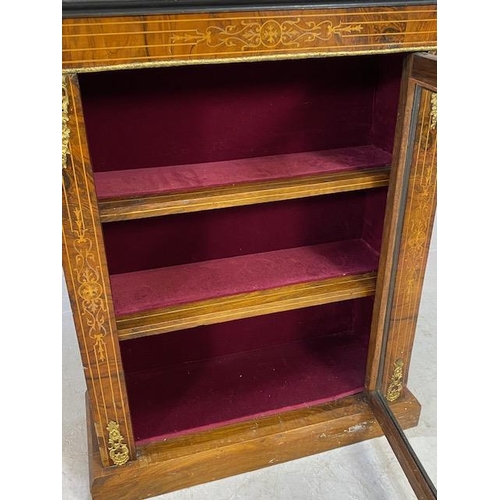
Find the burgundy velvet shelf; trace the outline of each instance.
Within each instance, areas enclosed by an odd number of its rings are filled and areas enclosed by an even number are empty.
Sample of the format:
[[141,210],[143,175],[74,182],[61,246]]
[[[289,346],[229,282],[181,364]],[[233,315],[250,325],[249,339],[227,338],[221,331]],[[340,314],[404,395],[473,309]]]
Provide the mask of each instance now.
[[318,404],[361,392],[364,386],[368,337],[346,333],[305,340],[261,349],[130,373],[126,375],[131,413],[136,441],[142,444],[183,434],[279,412]]
[[137,197],[170,193],[194,191],[222,186],[274,180],[384,166],[391,163],[391,154],[373,145],[360,146],[320,151],[305,152],[216,162],[149,168],[129,169],[95,173],[96,189],[98,199]]
[[[205,163],[97,172],[94,175],[97,195],[100,203],[101,218],[104,222],[231,206],[304,196],[387,185],[391,154],[373,145],[352,147]],[[216,199],[213,191],[218,189]]]
[[[267,252],[115,275],[111,275],[112,292],[120,338],[124,339],[239,318],[264,314],[270,305],[273,312],[369,295],[374,291],[374,272],[377,268],[379,255],[361,239],[343,241]],[[295,286],[301,284],[311,285],[298,292]]]

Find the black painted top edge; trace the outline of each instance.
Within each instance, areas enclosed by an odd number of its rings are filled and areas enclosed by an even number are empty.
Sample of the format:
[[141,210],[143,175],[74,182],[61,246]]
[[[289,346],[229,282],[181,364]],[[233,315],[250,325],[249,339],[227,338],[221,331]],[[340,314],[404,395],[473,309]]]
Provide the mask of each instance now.
[[224,12],[231,11],[293,9],[306,9],[361,7],[402,6],[422,5],[429,4],[435,5],[437,0],[327,0],[195,0],[62,0],[62,18],[138,15],[201,12]]

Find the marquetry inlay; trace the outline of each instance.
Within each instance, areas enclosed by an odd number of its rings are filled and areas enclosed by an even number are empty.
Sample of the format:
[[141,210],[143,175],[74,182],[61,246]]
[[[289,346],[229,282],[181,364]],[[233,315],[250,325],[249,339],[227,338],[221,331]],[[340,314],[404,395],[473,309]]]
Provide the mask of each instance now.
[[[68,128],[68,144],[67,165],[62,171],[63,251],[63,263],[69,294],[72,299],[73,314],[84,368],[93,421],[103,466],[124,463],[125,456],[134,458],[135,453],[119,348],[104,250],[86,138],[77,79],[73,74],[63,78],[67,115],[66,124]],[[113,437],[113,447],[108,449],[108,441]]]
[[404,221],[402,227],[401,245],[395,269],[394,293],[390,313],[389,334],[390,350],[385,371],[386,397],[388,401],[394,401],[398,398],[405,383],[419,313],[420,297],[424,279],[428,250],[436,205],[436,160],[437,142],[435,110],[437,94],[422,87],[418,104],[418,116],[415,123],[413,144],[408,145],[413,150],[406,166],[408,170],[407,197],[404,203]]
[[84,321],[87,327],[88,336],[92,339],[94,355],[99,362],[106,362],[106,344],[104,339],[108,332],[106,325],[107,306],[103,295],[102,276],[102,271],[95,253],[93,240],[85,234],[89,231],[84,225],[81,209],[75,209],[73,213],[73,232],[75,236],[73,240],[73,247],[75,251],[74,268],[75,277],[78,284],[77,292],[80,300],[80,314],[84,317]]
[[198,30],[188,30],[183,33],[175,33],[170,36],[169,40],[172,45],[189,43],[196,45],[203,43],[212,48],[229,47],[244,51],[261,48],[273,48],[279,45],[287,47],[297,47],[311,45],[319,40],[328,41],[335,35],[343,36],[344,34],[357,33],[363,31],[363,26],[359,24],[344,25],[343,23],[336,25],[331,21],[315,22],[297,18],[280,22],[273,19],[267,20],[262,23],[260,20],[242,20],[225,27],[215,26],[209,26],[202,33]]
[[433,49],[436,44],[436,7],[427,5],[401,8],[357,8],[343,9],[189,14],[69,19],[63,21],[63,71],[91,71],[98,68],[137,68],[205,62],[257,60],[303,57],[310,55],[334,55],[395,52]]

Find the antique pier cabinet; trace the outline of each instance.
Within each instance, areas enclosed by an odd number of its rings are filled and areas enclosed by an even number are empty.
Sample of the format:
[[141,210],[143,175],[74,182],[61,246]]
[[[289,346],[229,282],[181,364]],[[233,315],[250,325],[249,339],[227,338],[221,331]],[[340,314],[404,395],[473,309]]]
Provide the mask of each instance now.
[[94,499],[141,499],[386,434],[419,498],[434,498],[435,493],[400,430],[417,425],[421,406],[406,386],[426,261],[436,203],[436,4],[428,2],[308,2],[137,1],[96,0],[87,2],[63,1],[62,88],[63,264],[87,385],[90,486]]

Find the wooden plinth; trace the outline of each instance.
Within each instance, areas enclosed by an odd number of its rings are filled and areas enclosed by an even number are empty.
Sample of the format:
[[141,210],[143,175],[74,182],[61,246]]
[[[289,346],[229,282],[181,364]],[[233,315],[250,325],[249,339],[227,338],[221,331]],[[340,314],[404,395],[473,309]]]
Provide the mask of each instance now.
[[[383,435],[383,433],[364,395],[360,394],[334,402],[249,421],[212,430],[137,447],[137,459],[122,466],[102,467],[93,429],[88,424],[90,478],[91,491],[93,500],[139,500],[299,458]],[[416,426],[420,415],[420,404],[407,389],[391,407],[399,423],[404,429]]]

